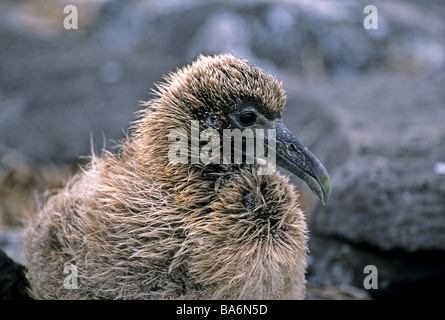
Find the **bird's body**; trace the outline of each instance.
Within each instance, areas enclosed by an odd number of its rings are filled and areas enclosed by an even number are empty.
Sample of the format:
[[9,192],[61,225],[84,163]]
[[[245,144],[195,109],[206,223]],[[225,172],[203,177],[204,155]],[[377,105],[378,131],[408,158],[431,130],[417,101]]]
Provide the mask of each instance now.
[[[171,130],[181,128],[190,134],[190,120],[197,120],[202,128],[234,128],[231,116],[244,108],[256,113],[257,122],[277,123],[284,106],[285,94],[279,82],[248,62],[226,54],[210,57],[201,57],[192,64],[170,75],[165,84],[160,86],[157,97],[144,104],[146,108],[135,123],[133,132],[122,144],[119,154],[106,153],[100,157],[93,155],[90,165],[70,180],[64,189],[50,198],[26,230],[25,252],[32,295],[36,298],[93,299],[304,299],[307,231],[303,213],[299,208],[296,194],[286,178],[276,171],[266,175],[258,174],[258,164],[172,164],[167,155],[173,143],[167,137]],[[316,179],[315,192],[326,192],[321,196],[325,201],[329,195],[325,171],[320,173],[315,170],[311,177],[303,177],[310,187]],[[64,273],[65,266],[74,266],[77,282],[75,288],[66,285],[66,279],[73,274]]]

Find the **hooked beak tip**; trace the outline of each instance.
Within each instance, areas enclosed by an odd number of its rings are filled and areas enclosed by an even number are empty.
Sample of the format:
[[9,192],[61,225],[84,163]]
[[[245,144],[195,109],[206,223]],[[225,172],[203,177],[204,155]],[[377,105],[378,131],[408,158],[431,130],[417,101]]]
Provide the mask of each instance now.
[[322,189],[322,194],[320,198],[321,198],[323,205],[326,205],[330,197],[331,191],[332,189],[331,182],[330,178],[328,174],[325,175],[321,177],[323,178],[319,180],[322,180],[320,181],[319,181],[321,189]]

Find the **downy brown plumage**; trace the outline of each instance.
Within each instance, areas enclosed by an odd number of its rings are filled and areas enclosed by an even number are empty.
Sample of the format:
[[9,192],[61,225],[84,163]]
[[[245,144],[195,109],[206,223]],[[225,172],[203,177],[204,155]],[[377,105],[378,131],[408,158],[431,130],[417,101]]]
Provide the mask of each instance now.
[[[182,128],[190,136],[190,120],[198,120],[200,128],[276,128],[278,163],[303,179],[324,202],[328,199],[330,191],[329,175],[315,157],[290,134],[280,120],[287,96],[278,80],[248,62],[226,53],[213,56],[201,56],[191,64],[168,75],[152,100],[145,102],[131,133],[122,144],[118,155],[105,152],[102,156],[91,155],[91,162],[83,171],[72,178],[62,190],[50,197],[27,228],[24,246],[32,295],[36,298],[97,299],[304,299],[307,243],[307,226],[294,189],[287,179],[276,171],[268,175],[258,175],[258,164],[173,164],[168,158],[168,150],[175,142],[166,138],[172,129]],[[77,289],[64,287],[64,281],[68,275],[63,273],[66,265],[75,266],[77,273]],[[240,114],[255,113],[253,125],[245,126],[240,122]]]

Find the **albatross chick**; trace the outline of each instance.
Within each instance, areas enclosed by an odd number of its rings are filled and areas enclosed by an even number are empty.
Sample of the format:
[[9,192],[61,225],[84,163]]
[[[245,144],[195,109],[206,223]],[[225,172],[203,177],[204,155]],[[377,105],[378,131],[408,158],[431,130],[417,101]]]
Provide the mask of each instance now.
[[[143,108],[129,135],[121,144],[118,154],[106,152],[100,156],[92,155],[90,164],[67,182],[66,186],[48,199],[27,227],[24,245],[32,297],[49,299],[303,299],[305,292],[305,276],[307,245],[307,226],[294,189],[287,179],[273,168],[269,174],[260,174],[261,160],[249,164],[245,150],[237,163],[192,161],[189,144],[182,145],[188,150],[186,161],[170,161],[177,154],[178,138],[171,139],[172,132],[180,132],[191,138],[194,122],[201,133],[208,128],[223,135],[223,130],[272,129],[276,136],[267,146],[275,146],[277,164],[301,178],[324,203],[328,200],[331,188],[329,176],[320,162],[286,128],[280,118],[287,98],[280,82],[251,63],[228,54],[200,56],[191,64],[168,75],[151,100],[143,103]],[[235,147],[227,160],[234,160]]]

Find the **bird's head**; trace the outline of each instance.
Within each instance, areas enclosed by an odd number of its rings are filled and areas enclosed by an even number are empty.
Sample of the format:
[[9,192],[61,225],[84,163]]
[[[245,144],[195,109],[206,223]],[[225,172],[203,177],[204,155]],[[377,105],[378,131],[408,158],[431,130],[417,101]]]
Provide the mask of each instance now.
[[149,118],[151,125],[169,131],[180,128],[190,137],[191,133],[190,124],[192,120],[196,120],[199,125],[200,130],[211,128],[220,133],[225,129],[238,129],[242,131],[248,129],[254,132],[258,129],[270,129],[275,130],[275,138],[276,164],[302,179],[317,196],[326,204],[331,192],[331,183],[327,171],[317,158],[286,128],[281,117],[286,100],[286,94],[280,81],[249,62],[235,57],[230,54],[219,54],[214,56],[200,56],[191,64],[180,69],[166,77],[165,82],[158,85],[157,98],[146,103],[147,110],[142,121]]

